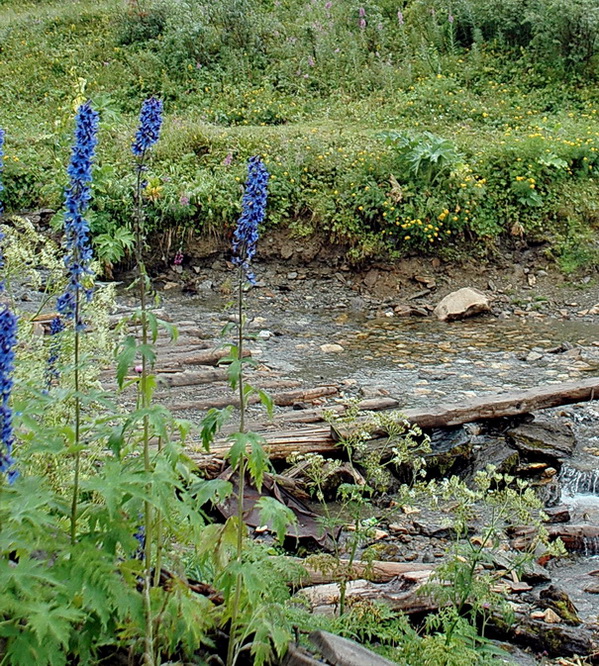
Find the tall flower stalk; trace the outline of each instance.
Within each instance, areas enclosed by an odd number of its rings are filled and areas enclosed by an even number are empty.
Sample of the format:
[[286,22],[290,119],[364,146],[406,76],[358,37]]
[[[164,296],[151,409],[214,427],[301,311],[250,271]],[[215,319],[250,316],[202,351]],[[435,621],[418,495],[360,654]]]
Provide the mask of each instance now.
[[[237,385],[240,409],[239,433],[245,433],[247,395],[243,372],[244,302],[243,297],[245,280],[255,284],[255,278],[251,268],[251,262],[255,254],[259,235],[258,228],[265,218],[267,199],[269,174],[264,164],[259,157],[255,156],[248,160],[248,175],[242,202],[242,211],[233,238],[233,262],[238,268],[238,298],[237,302],[238,320],[237,356],[239,371],[234,380]],[[237,529],[236,558],[240,566],[242,558],[244,526],[244,496],[247,459],[245,454],[241,454],[238,468]],[[231,614],[230,635],[227,656],[227,666],[233,666],[236,660],[235,649],[235,633],[237,628],[242,584],[241,573],[239,568]]]
[[4,191],[3,178],[2,180],[4,165],[4,148],[5,132],[0,126],[0,220],[3,214],[4,209],[1,192]]
[[[138,274],[138,284],[140,303],[140,319],[142,348],[146,350],[149,336],[149,325],[147,313],[149,288],[147,272],[143,256],[143,248],[145,240],[143,196],[143,191],[146,185],[144,175],[147,170],[147,158],[150,150],[158,140],[162,123],[162,101],[152,97],[144,101],[141,109],[139,126],[131,149],[135,159],[135,170],[136,176],[134,226],[136,263]],[[151,504],[147,499],[144,503],[144,587],[143,591],[145,618],[145,631],[144,662],[146,666],[153,666],[155,662],[151,600],[152,572],[153,517]],[[140,408],[145,411],[149,408],[151,389],[149,382],[149,369],[147,355],[142,354],[138,399]],[[144,470],[148,478],[152,471],[150,452],[149,417],[146,412],[143,418],[143,452]],[[159,566],[155,575],[159,576]]]
[[[0,310],[0,443],[0,473],[6,474],[8,482],[12,484],[18,475],[12,455],[12,449],[14,441],[12,422],[12,411],[10,405],[10,398],[13,384],[12,375],[14,367],[14,349],[17,339],[17,318],[10,310],[6,304]],[[1,193],[4,189],[2,178],[4,165],[4,147],[5,131],[0,127],[0,221],[3,215],[4,208]],[[0,271],[4,266],[4,257],[0,250]],[[0,282],[0,292],[4,291],[4,281],[3,278]],[[0,232],[0,240],[4,237]]]
[[[68,172],[70,181],[65,194],[65,211],[64,222],[66,255],[64,260],[68,278],[65,291],[57,300],[58,319],[73,320],[75,340],[74,344],[75,460],[73,488],[70,521],[70,537],[74,544],[76,537],[81,450],[80,348],[81,334],[85,328],[82,318],[82,299],[91,300],[92,292],[89,286],[93,273],[90,266],[92,258],[89,224],[85,217],[91,200],[92,165],[95,154],[99,116],[97,112],[93,110],[90,101],[79,106],[76,116],[74,140]],[[53,329],[60,328],[60,323],[54,322]]]

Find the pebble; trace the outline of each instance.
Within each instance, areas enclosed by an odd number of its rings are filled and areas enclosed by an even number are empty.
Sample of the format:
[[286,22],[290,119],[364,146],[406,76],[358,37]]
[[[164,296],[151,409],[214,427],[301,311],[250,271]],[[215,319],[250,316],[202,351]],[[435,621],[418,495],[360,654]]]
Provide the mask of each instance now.
[[324,344],[320,345],[320,350],[324,353],[339,353],[344,351],[344,347],[338,344],[334,344],[326,343],[328,344]]

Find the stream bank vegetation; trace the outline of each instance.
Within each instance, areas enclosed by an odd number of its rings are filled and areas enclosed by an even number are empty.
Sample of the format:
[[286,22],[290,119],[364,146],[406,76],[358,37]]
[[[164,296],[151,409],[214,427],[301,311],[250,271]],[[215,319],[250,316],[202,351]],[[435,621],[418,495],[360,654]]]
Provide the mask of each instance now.
[[96,253],[106,269],[123,259],[133,261],[131,186],[134,176],[127,168],[128,141],[140,97],[160,93],[168,113],[155,157],[156,170],[146,184],[146,225],[160,249],[158,259],[170,265],[176,256],[201,252],[202,240],[216,236],[227,243],[237,220],[246,159],[260,154],[271,175],[266,229],[288,229],[297,240],[316,234],[353,262],[381,256],[397,258],[416,252],[455,257],[476,253],[492,255],[503,244],[542,243],[548,259],[567,271],[596,265],[597,175],[599,156],[597,77],[599,18],[595,0],[535,0],[489,3],[484,0],[373,0],[365,3],[245,0],[201,2],[182,0],[80,0],[71,3],[4,0],[0,6],[0,97],[4,124],[12,129],[6,147],[4,200],[9,212],[41,207],[58,209],[61,197],[60,170],[68,152],[70,115],[75,107],[89,97],[101,113],[102,156],[95,165],[94,198],[89,217]]
[[[293,658],[311,638],[330,649],[330,634],[356,638],[400,664],[485,664],[494,657],[510,659],[489,637],[489,626],[499,636],[514,638],[521,625],[505,592],[532,589],[520,579],[537,558],[563,553],[559,537],[550,545],[540,499],[527,481],[486,466],[464,481],[453,473],[452,462],[432,450],[427,434],[397,413],[364,414],[351,404],[342,417],[327,415],[339,440],[336,458],[310,457],[302,471],[306,488],[322,506],[321,517],[306,507],[294,484],[273,469],[261,436],[248,430],[245,407],[254,395],[270,411],[273,401],[246,381],[246,366],[254,360],[245,353],[245,291],[254,280],[251,264],[265,211],[270,172],[258,156],[250,158],[239,221],[233,237],[233,262],[237,268],[236,338],[220,359],[238,396],[239,423],[228,430],[227,468],[218,475],[203,474],[188,454],[187,440],[199,441],[207,453],[233,410],[210,409],[197,429],[155,401],[158,332],[162,327],[173,340],[177,330],[155,315],[154,296],[144,263],[155,160],[163,124],[161,101],[153,97],[145,100],[132,146],[132,240],[138,275],[129,290],[137,295],[138,309],[111,331],[108,315],[115,301],[112,287],[96,284],[88,221],[99,117],[89,101],[78,106],[65,198],[65,249],[60,248],[16,215],[3,218],[3,277],[6,290],[0,318],[1,457],[0,495],[0,659],[10,666],[118,663],[179,663],[262,664]],[[393,561],[385,557],[376,530],[426,508],[446,516],[434,530],[450,542],[439,566]],[[538,623],[526,636],[537,650],[570,654],[591,645]],[[98,371],[113,364],[119,389],[133,388],[136,398],[129,410],[116,392],[103,390]],[[17,312],[16,288],[43,291],[42,310]],[[519,551],[510,550],[505,529],[528,529]],[[560,617],[577,625],[576,613],[558,595]],[[316,548],[326,553],[299,561],[288,556]],[[311,582],[323,579],[334,585],[332,595]],[[367,441],[376,432],[380,446],[371,450]]]

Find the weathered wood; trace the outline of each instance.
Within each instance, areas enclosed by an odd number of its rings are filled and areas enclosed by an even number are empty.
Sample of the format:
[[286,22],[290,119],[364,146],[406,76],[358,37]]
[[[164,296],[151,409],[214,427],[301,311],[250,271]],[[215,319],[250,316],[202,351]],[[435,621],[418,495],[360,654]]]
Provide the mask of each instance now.
[[[195,354],[182,354],[175,359],[182,365],[207,365],[214,366],[218,365],[221,360],[229,355],[229,349],[213,349]],[[243,357],[251,357],[251,350],[244,350],[242,353]]]
[[[270,433],[262,433],[264,440],[264,449],[271,459],[285,459],[298,451],[330,453],[335,446],[331,439],[329,428],[316,428]],[[221,459],[231,447],[231,441],[221,439],[212,444],[210,454],[188,451],[188,455],[203,469],[214,465],[214,459]]]
[[432,572],[434,568],[433,564],[406,562],[398,562],[376,561],[368,562],[354,561],[351,565],[348,559],[341,559],[337,562],[334,571],[327,568],[321,569],[314,567],[309,558],[305,560],[301,558],[288,558],[294,563],[302,566],[307,574],[301,579],[301,585],[306,586],[320,585],[338,581],[341,576],[347,580],[363,579],[378,583],[386,583],[401,575],[409,575],[415,572]]
[[584,381],[545,386],[527,390],[507,392],[464,401],[455,404],[441,405],[425,409],[410,409],[403,412],[407,419],[423,428],[437,428],[460,425],[466,423],[522,414],[558,406],[599,399],[599,378],[592,378]]
[[174,387],[192,386],[222,381],[226,381],[227,377],[227,370],[214,368],[195,372],[160,373],[158,378],[159,386]]
[[[444,427],[462,424],[474,420],[479,420],[526,413],[534,409],[542,409],[562,404],[595,399],[599,398],[599,378],[582,382],[561,384],[540,388],[491,396],[451,406],[442,406],[425,409],[409,409],[402,412],[408,421],[424,428]],[[292,454],[318,453],[331,455],[340,452],[338,444],[340,431],[345,429],[338,426],[333,429],[328,425],[324,425],[265,434],[267,454],[273,459],[286,459]],[[371,410],[376,409],[376,405],[386,404],[386,397],[374,401],[363,401],[359,404]],[[205,409],[207,405],[195,402],[173,407],[175,409]],[[212,450],[217,457],[231,445],[217,442]],[[374,431],[369,447],[375,447],[380,444],[380,436],[385,433]],[[196,459],[201,468],[208,465],[208,455]],[[235,404],[234,399],[223,398],[222,402],[223,406],[230,403]],[[305,413],[301,410],[297,412],[300,417]],[[276,404],[285,404],[276,400]]]
[[[346,588],[346,602],[368,600],[382,602],[393,610],[409,614],[432,611],[438,609],[438,604],[432,599],[421,593],[421,589],[431,575],[431,571],[416,571],[409,574],[404,574],[387,583],[378,584],[362,579],[347,582]],[[305,599],[314,613],[333,615],[338,613],[340,600],[340,586],[336,583],[332,583],[304,588],[297,593],[298,597]]]
[[[321,408],[308,410],[299,410],[279,415],[274,420],[289,423],[316,423],[324,421],[324,410]],[[399,406],[399,401],[393,398],[387,397],[381,397],[379,398],[366,399],[358,402],[358,409],[362,411],[378,411],[396,408]],[[326,406],[326,411],[330,413],[342,414],[346,411],[346,407],[341,405]]]
[[[301,389],[278,393],[270,396],[275,405],[280,406],[289,406],[297,402],[307,402],[338,393],[338,388],[335,386],[323,386],[307,389]],[[220,397],[222,398],[177,403],[169,406],[170,411],[195,410],[201,411],[213,408],[221,408],[231,405],[239,407],[239,399],[232,395]],[[256,404],[260,402],[260,397],[257,395],[250,395],[247,399],[247,404]]]

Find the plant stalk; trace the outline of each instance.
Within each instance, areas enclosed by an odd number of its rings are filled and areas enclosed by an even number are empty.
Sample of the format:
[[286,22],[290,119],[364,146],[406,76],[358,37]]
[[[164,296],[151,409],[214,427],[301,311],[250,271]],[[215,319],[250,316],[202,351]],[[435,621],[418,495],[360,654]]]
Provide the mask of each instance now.
[[[238,271],[238,329],[237,350],[239,362],[238,390],[239,394],[240,412],[239,433],[245,433],[245,415],[246,405],[243,376],[243,313],[243,280],[244,274],[242,265]],[[244,500],[246,465],[246,452],[244,451],[240,458],[238,473],[238,494],[236,559],[239,567],[241,566],[243,547],[244,521]],[[238,571],[235,588],[235,592],[231,612],[230,631],[227,655],[226,666],[234,666],[237,658],[235,635],[237,628],[240,607],[242,580],[241,572]]]
[[74,348],[74,377],[75,399],[75,448],[76,446],[74,472],[73,491],[71,507],[70,524],[70,536],[71,544],[74,544],[76,539],[77,515],[79,496],[80,464],[80,430],[81,422],[80,383],[80,333],[79,326],[80,304],[80,291],[78,286],[75,291],[75,296],[74,331],[75,335]]
[[[150,502],[146,500],[144,504],[144,529],[145,533],[144,552],[144,576],[143,597],[145,620],[144,653],[144,666],[155,666],[154,641],[154,634],[152,618],[151,596],[152,578],[152,543],[153,539],[152,510]],[[138,276],[141,319],[141,326],[142,344],[145,350],[148,338],[147,301],[147,291],[146,287],[147,275],[143,255],[143,227],[142,190],[142,177],[145,155],[145,150],[140,157],[137,170],[136,187],[135,235],[135,252]],[[144,472],[148,478],[147,491],[151,492],[151,483],[149,479],[152,470],[151,465],[149,443],[149,416],[144,413],[143,422],[143,450]],[[142,410],[146,410],[148,406],[148,368],[146,355],[142,353],[142,370],[139,385],[140,403]]]

